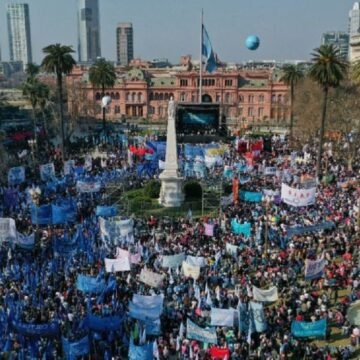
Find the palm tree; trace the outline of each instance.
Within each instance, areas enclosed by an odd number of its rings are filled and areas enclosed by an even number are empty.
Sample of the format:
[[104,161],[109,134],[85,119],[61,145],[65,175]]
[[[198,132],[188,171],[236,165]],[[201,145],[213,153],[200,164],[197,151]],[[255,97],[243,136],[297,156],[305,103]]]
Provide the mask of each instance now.
[[355,84],[360,84],[360,60],[358,60],[352,65],[351,72],[351,78]]
[[304,75],[302,70],[299,65],[290,65],[292,64],[284,66],[283,71],[284,72],[282,78],[281,76],[281,81],[282,81],[288,86],[290,86],[290,141],[292,141],[293,137],[293,131],[294,113],[293,108],[294,110],[294,92],[296,84],[302,79]]
[[26,71],[25,71],[29,80],[29,78],[34,78],[39,74],[40,68],[39,66],[33,63],[29,63],[28,65],[27,63]]
[[328,95],[329,89],[338,87],[345,76],[347,65],[340,57],[340,51],[336,47],[332,45],[322,45],[318,48],[316,48],[312,54],[312,58],[313,64],[310,69],[309,75],[313,80],[319,84],[323,91],[323,100],[321,117],[321,121],[318,152],[317,156],[316,171],[317,177],[321,178],[321,165],[323,146],[323,142],[327,107]]
[[65,134],[64,125],[63,102],[63,75],[69,74],[76,63],[74,59],[71,54],[75,52],[74,51],[71,46],[66,46],[58,43],[47,46],[43,50],[45,56],[42,62],[42,66],[44,70],[50,73],[55,73],[57,82],[57,88],[59,111],[61,127],[62,147],[62,153],[63,159],[65,156]]
[[[99,58],[89,70],[89,79],[94,88],[97,87],[97,88],[101,87],[102,93],[102,98],[105,94],[105,88],[114,87],[116,79],[116,74],[114,66],[111,62],[107,61],[103,58]],[[103,130],[105,130],[105,117],[106,109],[107,108],[103,107]]]

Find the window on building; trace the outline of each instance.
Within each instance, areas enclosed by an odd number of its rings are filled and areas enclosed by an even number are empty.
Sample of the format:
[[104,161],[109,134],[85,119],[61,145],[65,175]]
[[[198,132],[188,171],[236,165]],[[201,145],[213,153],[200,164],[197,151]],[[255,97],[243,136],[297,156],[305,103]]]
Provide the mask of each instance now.
[[249,95],[248,98],[248,102],[250,103],[254,103],[254,96],[253,95]]
[[163,93],[160,93],[159,95],[159,99],[161,102],[164,98],[164,97]]
[[142,93],[139,92],[137,98],[138,96],[138,102],[142,102]]
[[258,117],[261,118],[263,117],[264,113],[264,108],[260,107],[259,109],[258,107]]
[[119,92],[116,92],[115,96],[115,100],[120,100],[120,96]]
[[239,107],[238,111],[238,115],[240,116],[243,115],[243,107]]
[[230,93],[225,93],[225,103],[230,103]]
[[182,92],[180,95],[180,101],[185,102],[186,100],[186,93]]
[[271,102],[272,100],[272,103],[276,103],[276,96],[277,95],[273,94],[271,100],[272,98]]
[[164,98],[164,100],[169,100],[169,94],[167,93],[165,93]]
[[114,92],[111,92],[111,96],[110,94],[112,100],[116,99],[115,98],[115,96]]
[[270,117],[271,119],[275,119],[276,115],[276,112],[274,108],[272,108],[271,111]]
[[159,94],[157,93],[155,93],[154,98],[154,100],[159,100]]
[[197,96],[194,94],[192,94],[192,100],[191,100],[193,103],[197,101]]
[[133,92],[131,97],[131,101],[134,102],[136,101],[136,94],[137,93]]
[[226,79],[225,82],[225,87],[231,87],[233,83],[234,82],[230,79]]
[[216,95],[216,102],[219,103],[221,102],[221,95],[222,94],[218,93]]
[[278,103],[282,103],[282,96],[280,93],[278,96]]
[[254,116],[254,109],[251,107],[249,107],[248,110],[248,116]]
[[187,87],[188,85],[188,80],[186,79],[180,79],[180,86],[183,87]]
[[148,114],[151,115],[153,115],[155,112],[155,108],[153,106],[149,106],[148,110]]
[[121,112],[120,107],[119,105],[116,105],[114,109],[115,114],[119,114]]
[[127,92],[126,95],[126,99],[129,103],[131,100],[131,96],[129,92]]
[[97,91],[95,98],[97,101],[101,100],[101,94],[98,92]]
[[243,95],[239,95],[239,101],[240,103],[244,102],[244,96]]
[[154,100],[154,96],[153,92],[150,92],[149,97],[149,101],[150,101]]
[[259,95],[259,102],[262,103],[264,102],[264,95]]

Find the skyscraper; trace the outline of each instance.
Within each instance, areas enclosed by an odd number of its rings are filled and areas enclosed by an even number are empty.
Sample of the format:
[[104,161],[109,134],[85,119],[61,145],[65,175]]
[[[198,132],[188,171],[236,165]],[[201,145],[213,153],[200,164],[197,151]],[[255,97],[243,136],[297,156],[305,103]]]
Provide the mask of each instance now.
[[349,42],[349,34],[348,34],[344,32],[327,32],[322,34],[321,45],[328,45],[332,44],[338,48],[340,52],[340,56],[345,60],[348,58]]
[[134,57],[133,33],[132,23],[119,23],[116,30],[117,46],[117,60],[118,64],[123,65],[128,65]]
[[95,61],[97,57],[101,56],[100,37],[100,30],[99,11],[98,0],[78,0],[78,48],[79,62],[90,63]]
[[8,4],[7,8],[7,12],[8,34],[9,39],[10,61],[21,61],[24,69],[28,63],[32,63],[31,37],[30,28],[29,8],[28,4],[23,4],[16,3],[12,4]]
[[352,9],[350,10],[349,15],[349,22],[348,29],[349,35],[350,37],[356,35],[360,33],[360,2],[355,2]]

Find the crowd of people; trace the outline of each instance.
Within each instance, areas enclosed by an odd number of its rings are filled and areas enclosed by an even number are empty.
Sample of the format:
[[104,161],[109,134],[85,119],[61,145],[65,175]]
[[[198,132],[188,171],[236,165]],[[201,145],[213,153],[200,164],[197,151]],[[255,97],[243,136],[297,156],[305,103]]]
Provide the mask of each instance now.
[[[224,203],[218,213],[199,218],[190,211],[179,218],[157,217],[141,218],[130,214],[126,217],[104,219],[97,214],[97,208],[109,206],[102,179],[99,191],[80,193],[77,184],[78,179],[97,178],[114,171],[120,174],[116,181],[123,182],[130,178],[132,187],[140,186],[134,170],[139,159],[132,159],[123,143],[117,139],[107,146],[108,155],[93,159],[81,175],[74,173],[64,175],[61,151],[47,143],[37,157],[41,163],[54,163],[56,179],[42,181],[38,170],[28,166],[25,181],[18,185],[2,183],[0,217],[14,219],[18,236],[34,237],[34,241],[28,249],[12,238],[2,241],[0,252],[0,354],[3,359],[74,359],[78,358],[105,359],[225,359],[229,360],[262,359],[350,359],[355,353],[359,340],[359,330],[347,317],[348,308],[360,298],[359,263],[360,227],[359,218],[359,195],[360,163],[355,163],[352,172],[341,161],[329,156],[326,171],[334,177],[332,182],[315,181],[315,151],[309,145],[296,152],[292,152],[286,139],[273,136],[270,151],[257,150],[250,162],[239,148],[240,139],[228,146],[222,154],[223,163],[210,168],[207,175],[210,179],[221,176],[225,166],[232,171],[228,184],[239,178],[239,191],[263,195],[262,199],[253,201],[230,194],[231,201]],[[57,204],[65,199],[73,199],[76,218],[59,224],[39,224],[37,211],[44,205]],[[291,206],[280,199],[282,183],[298,189],[316,186],[316,201],[307,206]],[[326,319],[326,332],[321,345],[312,338],[294,336],[292,323],[315,323]],[[144,296],[144,302],[162,298],[161,311],[157,319],[147,318],[154,308],[149,307],[144,318],[131,310],[137,295]],[[105,259],[120,259],[118,251],[125,251],[132,259],[130,269],[117,271],[107,268]],[[131,222],[130,230],[115,239],[111,233],[104,235],[104,223]],[[325,267],[320,275],[305,280],[306,262],[324,258]],[[234,315],[232,324],[213,325],[215,310],[232,310]],[[255,300],[254,291],[274,288],[278,291],[277,301],[263,302]],[[144,280],[141,274],[144,270],[161,278],[160,284]],[[334,333],[345,337],[344,347],[331,346]],[[94,286],[92,291],[79,285],[79,275]],[[234,221],[241,226],[249,223],[250,231],[234,231]],[[72,154],[76,167],[85,164],[80,154]],[[216,341],[200,341],[202,332],[204,338],[215,331]],[[255,319],[250,307],[259,304]],[[333,225],[322,229],[315,226],[326,222]],[[265,176],[265,168],[275,168],[274,172]],[[289,229],[295,227],[304,231],[290,233]],[[190,331],[188,323],[195,324],[196,331]],[[174,261],[174,266],[165,264],[164,259]],[[39,189],[35,199],[31,189]],[[249,316],[246,325],[243,316]],[[182,263],[175,260],[181,255]]]

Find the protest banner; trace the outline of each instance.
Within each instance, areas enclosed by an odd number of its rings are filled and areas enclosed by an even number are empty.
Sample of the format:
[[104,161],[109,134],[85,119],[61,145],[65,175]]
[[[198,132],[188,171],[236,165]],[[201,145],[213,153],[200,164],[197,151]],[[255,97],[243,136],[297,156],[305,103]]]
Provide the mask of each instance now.
[[210,314],[211,320],[211,326],[220,326],[233,327],[234,323],[235,309],[229,309],[211,308],[211,316]]
[[292,321],[291,326],[291,333],[296,337],[325,337],[326,335],[327,322],[326,319],[311,322],[296,321],[296,320]]
[[264,171],[264,175],[268,176],[272,176],[276,175],[276,172],[277,168],[275,167],[265,167]]
[[70,175],[72,175],[74,173],[75,165],[75,160],[68,160],[64,162],[64,170],[63,168],[64,174],[65,176]]
[[0,244],[6,241],[12,242],[17,240],[17,234],[15,220],[11,218],[0,218]]
[[11,185],[17,185],[23,183],[25,180],[25,167],[23,166],[17,166],[19,167],[14,167],[9,169],[8,174],[8,184]]
[[249,202],[261,202],[262,200],[262,193],[260,192],[241,191],[240,191],[240,198],[242,201]]
[[257,303],[250,301],[250,322],[251,320],[253,326],[251,327],[257,332],[262,332],[266,330],[267,329],[267,325],[264,313],[263,303]]
[[226,252],[232,255],[232,256],[236,256],[237,254],[237,252],[239,248],[238,246],[228,243],[226,243]]
[[205,235],[210,237],[214,236],[214,226],[215,225],[206,223],[204,224],[205,230]]
[[79,357],[84,356],[88,354],[90,350],[90,344],[89,337],[87,334],[86,336],[79,340],[75,341],[71,341],[63,337],[62,340],[62,344],[63,350],[66,360],[75,360]]
[[252,291],[254,300],[261,302],[273,302],[278,300],[278,291],[276,286],[273,287],[267,290],[260,289],[254,286],[253,285]]
[[252,224],[248,223],[239,224],[235,218],[231,220],[231,229],[234,234],[237,235],[243,234],[244,235],[247,237],[249,237],[251,233],[251,225]]
[[90,193],[99,192],[101,188],[101,183],[97,181],[79,181],[79,179],[76,183],[76,186],[77,192],[82,193]]
[[315,187],[307,189],[298,189],[292,188],[286,184],[282,182],[281,193],[281,197],[284,202],[289,205],[291,205],[295,207],[307,206],[311,205],[315,203],[316,188]]
[[42,181],[49,181],[55,178],[55,168],[53,163],[50,163],[46,164],[40,165],[40,176]]
[[197,280],[199,278],[200,274],[200,267],[191,265],[186,262],[183,262],[182,264],[182,268],[183,272],[186,277],[191,277],[195,280]]
[[130,262],[128,258],[116,259],[111,259],[105,258],[105,268],[106,272],[119,272],[130,271]]
[[202,328],[197,325],[188,318],[187,321],[186,332],[186,336],[188,339],[192,339],[211,344],[217,344],[217,336],[215,328],[211,328],[207,329]]
[[139,280],[140,281],[151,287],[157,288],[161,286],[162,282],[163,282],[164,276],[143,268],[141,271],[140,275]]
[[35,244],[35,233],[33,233],[30,235],[25,235],[18,232],[17,231],[16,245],[23,249],[32,250]]
[[175,255],[164,255],[162,258],[162,267],[167,268],[176,268],[180,266],[185,259],[185,254],[183,253]]
[[207,261],[206,258],[202,257],[197,257],[188,255],[186,258],[186,263],[192,266],[205,267],[207,265]]
[[326,260],[324,256],[321,256],[321,258],[314,260],[306,259],[305,262],[305,280],[311,280],[322,277],[324,272],[324,269],[326,265]]
[[321,223],[313,225],[306,226],[302,226],[286,227],[286,238],[290,238],[295,235],[299,235],[312,232],[318,232],[324,230],[331,229],[335,227],[335,223],[331,221],[326,221]]
[[153,344],[151,343],[140,346],[140,345],[136,346],[133,339],[131,337],[128,355],[128,360],[153,360]]

